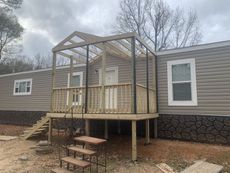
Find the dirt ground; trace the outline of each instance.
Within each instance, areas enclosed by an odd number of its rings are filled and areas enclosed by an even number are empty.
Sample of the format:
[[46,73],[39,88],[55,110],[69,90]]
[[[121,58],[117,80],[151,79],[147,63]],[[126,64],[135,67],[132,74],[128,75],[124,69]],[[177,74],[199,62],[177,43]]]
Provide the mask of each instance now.
[[[210,162],[220,164],[224,166],[224,171],[230,173],[230,146],[225,146],[186,142],[156,139],[151,139],[151,144],[146,146],[144,144],[144,138],[138,138],[138,162],[134,163],[130,162],[131,144],[130,136],[114,136],[109,140],[108,149],[108,163],[107,172],[134,173],[162,173],[156,168],[155,164],[163,162],[166,163],[172,167],[177,171],[181,171],[186,167],[190,165],[196,160],[205,159]],[[33,147],[35,146],[39,139],[24,141],[19,139],[8,141],[0,141],[0,173],[49,173],[51,169],[57,167],[59,164],[59,157],[65,156],[62,148],[61,150],[58,144],[63,139],[55,139],[56,143],[54,146],[54,151],[52,154],[40,155],[36,154]],[[0,125],[0,135],[16,135],[21,134],[25,127],[2,125]],[[22,156],[25,156],[29,159],[25,162],[18,159]]]

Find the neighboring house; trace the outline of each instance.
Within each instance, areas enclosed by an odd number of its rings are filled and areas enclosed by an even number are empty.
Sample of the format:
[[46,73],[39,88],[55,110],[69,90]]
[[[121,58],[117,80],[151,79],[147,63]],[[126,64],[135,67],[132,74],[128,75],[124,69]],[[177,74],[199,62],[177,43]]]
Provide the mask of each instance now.
[[[156,53],[158,111],[159,115],[158,122],[158,136],[163,138],[189,140],[205,142],[223,143],[224,144],[230,143],[230,41],[221,42],[163,51]],[[81,107],[75,109],[76,113],[81,113],[84,102],[84,90],[76,89],[72,91],[65,88],[70,86],[70,74],[69,67],[57,67],[54,93],[55,97],[55,104],[51,106],[52,69],[45,69],[33,71],[2,75],[0,77],[0,122],[5,123],[30,123],[52,109],[56,112],[65,112],[69,101],[76,105]],[[115,85],[116,88],[105,90],[105,109],[110,113],[117,111],[121,113],[131,113],[132,105],[131,100],[132,64],[132,60],[110,53],[106,58],[106,70],[105,85]],[[100,113],[100,95],[95,95],[99,90],[93,90],[93,86],[100,86],[102,81],[101,75],[102,61],[101,56],[99,56],[89,63],[88,84],[91,87],[88,94],[91,98],[88,104],[88,112],[95,113]],[[136,82],[138,91],[145,91],[146,87],[146,57],[138,57],[136,61]],[[86,84],[86,64],[82,63],[74,66],[73,71],[72,86],[83,88]],[[154,56],[150,56],[149,67],[149,87],[154,89],[154,72],[153,68]],[[146,95],[141,92],[137,97],[137,106],[137,110],[141,113],[145,113],[146,109],[141,103],[145,101]],[[158,112],[153,104],[154,94],[150,89],[150,113]],[[74,97],[71,101],[68,97],[70,91]],[[120,89],[117,86],[118,84],[123,85]],[[12,122],[14,118],[18,122]]]

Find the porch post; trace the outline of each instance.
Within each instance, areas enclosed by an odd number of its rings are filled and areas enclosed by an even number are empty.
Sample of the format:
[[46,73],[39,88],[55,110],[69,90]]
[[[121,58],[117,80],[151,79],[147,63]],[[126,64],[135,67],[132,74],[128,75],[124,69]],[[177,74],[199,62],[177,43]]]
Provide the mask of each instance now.
[[136,121],[134,120],[132,120],[132,161],[136,161],[137,159],[137,143],[136,128]]
[[132,113],[136,114],[137,112],[137,107],[136,92],[136,59],[135,44],[135,37],[132,37],[131,39],[131,43],[132,59],[131,57],[132,65],[132,86],[131,101],[132,105],[131,103],[132,109],[131,107]]
[[145,144],[148,145],[146,144],[150,144],[150,132],[149,123],[149,119],[146,119],[145,122],[145,134],[146,132],[145,136],[146,140]]
[[85,85],[85,108],[84,112],[87,113],[88,105],[88,80],[89,66],[89,45],[87,45],[86,54],[87,55],[86,58],[86,70]]
[[149,104],[149,59],[148,54],[148,50],[146,47],[146,95],[147,103],[146,101],[147,105],[147,113],[151,112],[150,111]]
[[105,77],[106,69],[105,65],[106,67],[106,61],[105,63],[106,59],[106,47],[104,42],[103,44],[103,49],[102,62],[101,67],[102,65],[101,72],[101,105],[102,113],[105,113]]
[[56,52],[53,52],[53,56],[52,67],[52,79],[51,92],[51,96],[50,111],[53,112],[54,111],[53,106],[54,102],[53,104],[54,100],[54,90],[53,90],[55,86],[55,80],[56,66]]
[[[70,65],[69,80],[69,87],[72,87],[72,83],[73,69],[73,59],[71,55],[70,60]],[[73,94],[72,89],[69,89],[69,97],[68,104],[70,108],[72,106],[73,96],[72,98]]]

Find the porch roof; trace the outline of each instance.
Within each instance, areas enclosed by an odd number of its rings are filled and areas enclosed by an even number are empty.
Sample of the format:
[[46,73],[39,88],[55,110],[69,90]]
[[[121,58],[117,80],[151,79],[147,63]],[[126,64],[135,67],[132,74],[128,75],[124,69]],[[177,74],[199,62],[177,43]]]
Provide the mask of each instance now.
[[86,51],[87,47],[86,46],[90,45],[89,52],[89,61],[91,62],[103,55],[102,54],[103,46],[102,44],[104,43],[107,52],[113,55],[116,55],[123,58],[130,58],[132,53],[131,42],[131,38],[134,38],[133,37],[137,40],[135,45],[136,49],[136,55],[138,56],[145,55],[146,53],[146,49],[155,56],[155,52],[152,49],[152,48],[147,45],[135,32],[131,32],[117,35],[102,37],[90,34],[77,31],[75,31],[63,40],[51,50],[59,55],[69,58],[71,57],[80,62],[85,62],[87,55]]

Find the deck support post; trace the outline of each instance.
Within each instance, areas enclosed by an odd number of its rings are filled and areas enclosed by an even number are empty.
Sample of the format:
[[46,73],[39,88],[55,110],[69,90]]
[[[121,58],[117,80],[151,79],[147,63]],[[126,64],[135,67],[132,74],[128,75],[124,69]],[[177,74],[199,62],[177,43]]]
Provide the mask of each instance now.
[[86,136],[90,136],[90,121],[91,120],[87,119],[85,121],[85,132]]
[[137,142],[136,127],[136,121],[134,120],[132,120],[132,161],[136,161],[137,159]]
[[49,118],[49,126],[48,137],[48,141],[51,145],[52,141],[52,118]]
[[146,119],[145,122],[145,140],[146,138],[145,145],[151,144],[150,143],[150,130],[149,123],[149,119]]
[[157,118],[155,118],[154,121],[154,138],[157,138],[158,137],[157,124]]
[[104,132],[104,138],[107,139],[108,139],[108,120],[105,120],[105,125],[104,129],[105,127]]
[[117,124],[118,126],[117,133],[120,134],[121,134],[121,121],[119,119]]

